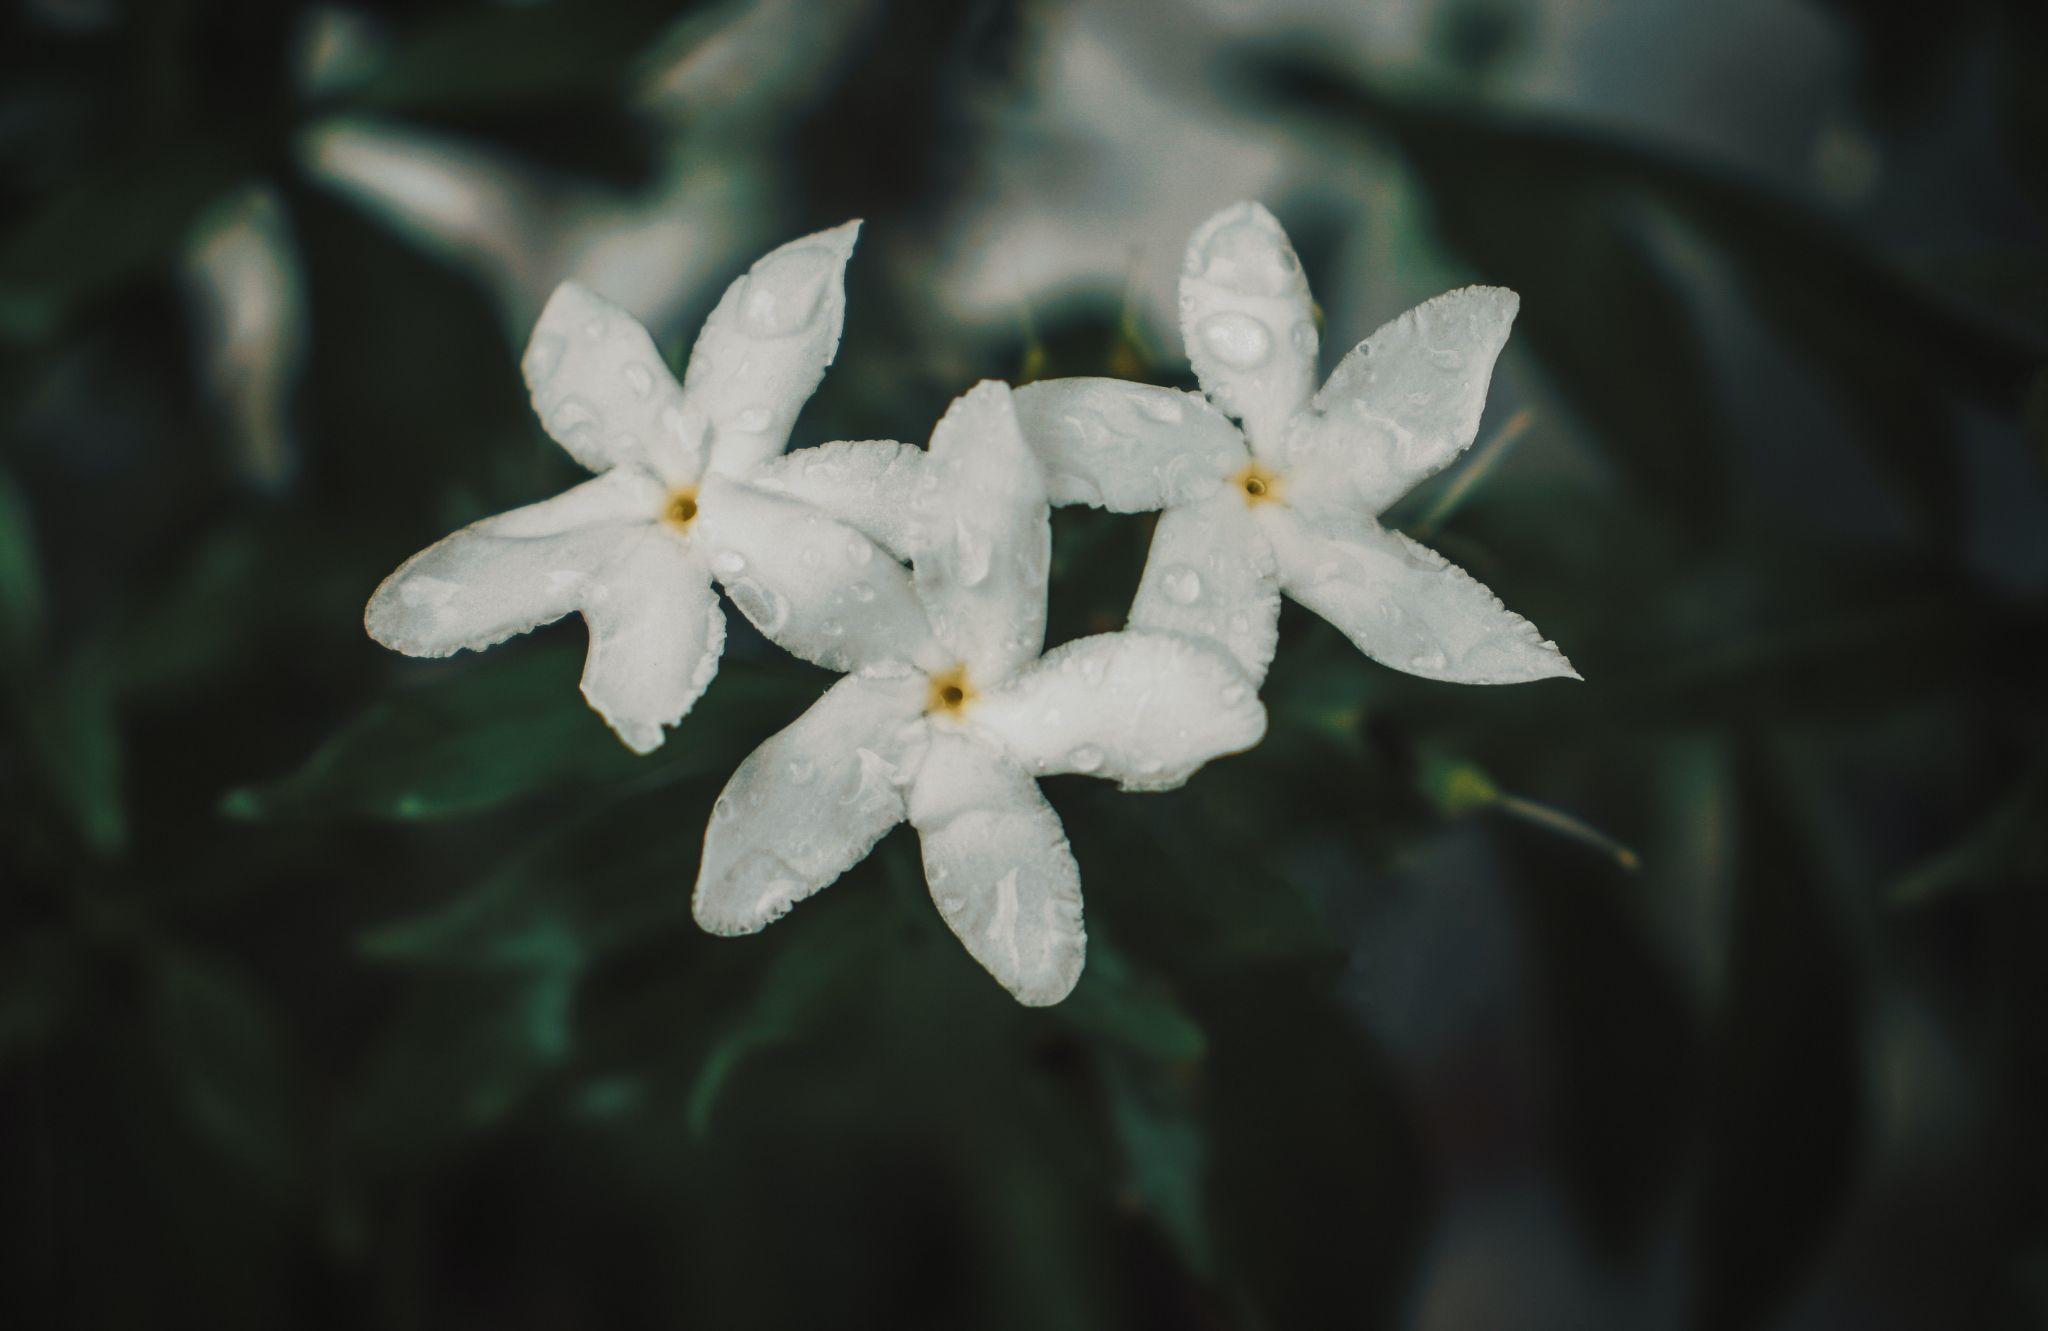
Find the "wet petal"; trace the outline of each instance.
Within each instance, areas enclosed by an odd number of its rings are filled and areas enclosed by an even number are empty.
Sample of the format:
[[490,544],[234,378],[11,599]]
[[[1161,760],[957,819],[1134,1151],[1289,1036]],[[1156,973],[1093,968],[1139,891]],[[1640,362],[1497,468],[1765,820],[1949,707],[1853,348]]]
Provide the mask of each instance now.
[[1363,652],[1388,666],[1427,678],[1467,684],[1521,683],[1549,677],[1578,677],[1564,656],[1526,620],[1508,610],[1485,586],[1429,548],[1362,517],[1338,522],[1304,519],[1283,510],[1261,518],[1273,539],[1285,592],[1335,625]]
[[1015,410],[1025,439],[1040,458],[1052,504],[1087,504],[1118,512],[1148,511],[1187,502],[1211,491],[1219,481],[1243,469],[1251,458],[1239,430],[1197,394],[1103,378],[1070,378],[1037,382],[1014,391]]
[[1230,487],[1197,504],[1167,510],[1159,519],[1129,621],[1131,627],[1176,632],[1211,640],[1231,654],[1255,685],[1263,679],[1276,650],[1279,595],[1271,547],[1240,490]]
[[539,316],[521,364],[535,411],[547,432],[584,466],[600,472],[625,463],[644,466],[672,486],[693,483],[704,469],[705,421],[685,409],[684,396],[645,329],[623,309],[578,282],[561,283]]
[[664,727],[675,726],[696,702],[717,672],[725,636],[725,619],[703,563],[676,533],[651,525],[582,589],[581,609],[589,629],[590,643],[581,685],[585,698],[630,749],[645,754],[662,744]]
[[1180,286],[1182,329],[1188,355],[1204,391],[1227,414],[1242,421],[1253,449],[1270,462],[1278,448],[1285,423],[1308,402],[1316,384],[1318,338],[1308,286],[1290,242],[1274,217],[1258,203],[1240,202],[1211,217],[1196,230],[1187,249]]
[[1130,630],[1080,639],[1056,648],[1001,689],[973,704],[970,720],[998,736],[1013,757],[1035,774],[1080,773],[1116,780],[1126,789],[1165,789],[1180,785],[1209,759],[1250,748],[1265,734],[1265,710],[1235,662],[1216,647],[1179,634]]
[[692,903],[696,920],[706,931],[726,935],[756,932],[862,860],[882,836],[905,817],[905,799],[899,783],[897,732],[914,721],[922,704],[922,680],[913,676],[888,681],[852,676],[838,682],[792,724],[763,743],[740,765],[714,805]]
[[701,489],[693,540],[731,600],[766,637],[803,659],[843,673],[881,662],[925,662],[932,633],[907,570],[858,531],[803,503],[712,474]]
[[837,351],[844,317],[844,274],[860,225],[857,221],[795,240],[770,252],[729,287],[697,337],[683,383],[690,407],[710,422],[711,467],[722,474],[738,477],[783,449],[800,409],[815,390]]
[[651,523],[662,499],[659,486],[635,472],[616,472],[584,483],[555,498],[479,521],[413,556],[379,586],[367,605],[365,623],[371,637],[388,648],[413,656],[438,657],[466,649],[482,649],[578,610],[587,580]]
[[854,528],[900,558],[909,558],[916,525],[912,506],[919,501],[927,473],[925,450],[904,443],[879,441],[836,441],[769,459],[746,478],[754,488],[806,502]]
[[928,886],[940,913],[971,955],[1022,1003],[1036,1007],[1057,1003],[1074,988],[1086,960],[1079,873],[1058,818],[1024,769],[990,745],[963,734],[936,734],[910,792],[909,817],[919,831]]
[[1043,649],[1050,556],[1049,509],[1037,460],[1021,438],[1007,385],[987,380],[953,402],[935,430],[927,462],[932,479],[918,507],[913,562],[915,585],[937,638],[984,688],[1001,681]]
[[1286,464],[1298,506],[1356,508],[1375,515],[1472,444],[1481,418],[1492,371],[1520,305],[1517,294],[1504,288],[1473,286],[1433,298],[1384,326],[1346,356],[1309,408],[1288,425]]

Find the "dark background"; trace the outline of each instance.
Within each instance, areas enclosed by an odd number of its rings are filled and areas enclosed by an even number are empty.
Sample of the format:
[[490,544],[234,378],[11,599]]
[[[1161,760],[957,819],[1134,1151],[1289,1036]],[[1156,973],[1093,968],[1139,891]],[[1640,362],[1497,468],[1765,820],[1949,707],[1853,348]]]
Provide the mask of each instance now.
[[[302,5],[191,0],[10,0],[0,24],[0,669],[0,1326],[37,1327],[2003,1328],[2048,1325],[2048,765],[2043,755],[2048,595],[2048,79],[2040,5],[1496,0],[911,3]],[[646,318],[677,365],[716,292],[774,243],[861,215],[844,347],[794,438],[924,437],[948,399],[978,378],[1103,373],[1185,385],[1171,283],[1192,225],[1237,197],[1261,197],[1291,229],[1323,308],[1326,362],[1413,302],[1469,280],[1513,285],[1525,302],[1474,457],[1393,510],[1560,642],[1588,681],[1478,690],[1399,676],[1289,605],[1262,746],[1158,797],[1068,777],[1048,783],[1085,871],[1091,958],[1065,1005],[1020,1009],[952,942],[926,898],[909,832],[763,936],[703,937],[686,907],[708,804],[733,766],[825,683],[737,631],[716,687],[656,757],[634,760],[580,703],[574,621],[475,657],[413,663],[369,643],[359,613],[379,577],[457,524],[558,491],[575,471],[528,417],[516,353],[548,288],[580,273]],[[1118,624],[1144,557],[1147,519],[1056,515],[1055,640]]]

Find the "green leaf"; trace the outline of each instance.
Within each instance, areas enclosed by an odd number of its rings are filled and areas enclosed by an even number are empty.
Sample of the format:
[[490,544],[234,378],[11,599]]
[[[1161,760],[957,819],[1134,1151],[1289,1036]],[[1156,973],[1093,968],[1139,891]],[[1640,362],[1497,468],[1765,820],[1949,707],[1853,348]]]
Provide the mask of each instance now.
[[26,496],[9,472],[0,468],[0,660],[13,674],[24,670],[41,643],[44,617],[44,593],[32,517]]
[[74,979],[75,957],[60,935],[53,930],[40,930],[10,940],[0,948],[0,1069],[16,1058],[39,1048],[58,1027],[69,1003]]
[[194,140],[156,146],[96,171],[53,199],[0,242],[0,338],[29,341],[46,337],[74,307],[162,261],[183,242],[188,227],[209,202],[235,183],[244,169],[239,157],[216,144]]
[[296,1053],[265,995],[223,960],[176,947],[164,947],[147,955],[144,972],[146,1021],[155,1047],[192,1123],[222,1154],[271,1184],[284,1185],[302,1172],[302,1085],[297,1081]]
[[1761,1325],[1790,1298],[1827,1243],[1854,1182],[1862,1104],[1859,1028],[1852,959],[1810,849],[1785,810],[1786,789],[1757,754],[1747,756],[1739,824],[1742,842],[1725,1003],[1714,1030],[1700,1183],[1691,1214],[1694,1324],[1705,1331]]
[[348,1138],[357,1159],[399,1172],[412,1169],[461,1140],[493,1128],[517,1108],[548,1075],[568,1062],[574,1047],[572,1017],[578,977],[574,967],[561,963],[504,967],[451,967],[422,973],[410,987],[382,1033],[349,1103]]
[[[881,965],[870,928],[785,927],[782,947],[763,974],[754,994],[712,1044],[689,1087],[685,1117],[694,1138],[708,1136],[714,1114],[737,1069],[756,1053],[814,1030],[823,1014],[848,1000]],[[814,926],[854,923],[843,915],[836,921],[806,921]]]
[[671,779],[727,771],[804,700],[809,675],[786,667],[728,665],[657,755],[639,758],[619,743],[577,692],[583,650],[549,643],[498,653],[480,662],[442,665],[435,679],[374,704],[337,732],[297,773],[230,793],[222,807],[229,816],[245,819],[362,819],[429,820],[469,814],[547,791],[634,779]]
[[122,790],[122,762],[112,668],[91,651],[74,652],[61,667],[34,672],[16,698],[17,718],[51,797],[79,840],[96,856],[117,856],[127,842],[128,824]]

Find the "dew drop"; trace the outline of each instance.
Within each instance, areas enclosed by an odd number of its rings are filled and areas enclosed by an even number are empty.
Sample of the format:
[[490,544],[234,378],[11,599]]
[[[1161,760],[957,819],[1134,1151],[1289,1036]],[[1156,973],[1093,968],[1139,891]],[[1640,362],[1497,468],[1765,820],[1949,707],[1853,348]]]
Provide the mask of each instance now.
[[835,265],[834,257],[821,247],[812,246],[775,253],[758,262],[749,273],[740,301],[740,325],[751,336],[767,338],[784,337],[797,333],[811,323],[819,307],[828,275]]
[[648,367],[633,361],[624,367],[623,374],[629,386],[636,395],[644,398],[650,395],[654,386],[654,378]]
[[847,562],[856,567],[866,566],[873,560],[874,546],[866,539],[857,535],[851,535],[846,540],[844,549]]
[[713,570],[722,577],[733,577],[745,571],[748,562],[737,551],[725,550],[716,554],[710,562]]
[[547,420],[547,427],[550,433],[558,437],[580,433],[593,428],[597,422],[596,413],[589,403],[579,396],[564,396],[555,405]]
[[537,386],[551,378],[559,366],[564,348],[563,338],[549,334],[537,336],[532,340],[522,361],[522,368],[530,385]]
[[1177,394],[1165,394],[1143,393],[1136,398],[1138,413],[1153,421],[1164,424],[1177,424],[1184,418],[1184,411]]
[[1265,325],[1248,315],[1232,311],[1217,314],[1204,321],[1199,330],[1204,343],[1215,356],[1226,364],[1238,369],[1250,369],[1264,363],[1271,355],[1272,337]]
[[1199,599],[1202,589],[1201,579],[1197,571],[1187,565],[1174,565],[1162,573],[1161,584],[1167,596],[1176,603],[1189,606]]
[[1083,745],[1074,749],[1068,754],[1067,763],[1075,772],[1090,773],[1099,770],[1106,760],[1102,750],[1092,745]]
[[1247,213],[1216,229],[1204,241],[1197,260],[1204,279],[1241,294],[1266,297],[1284,296],[1298,284],[1298,262],[1285,239],[1256,215]]
[[727,584],[728,595],[747,617],[765,634],[771,634],[780,630],[787,621],[789,613],[788,601],[778,593],[753,579],[740,579]]

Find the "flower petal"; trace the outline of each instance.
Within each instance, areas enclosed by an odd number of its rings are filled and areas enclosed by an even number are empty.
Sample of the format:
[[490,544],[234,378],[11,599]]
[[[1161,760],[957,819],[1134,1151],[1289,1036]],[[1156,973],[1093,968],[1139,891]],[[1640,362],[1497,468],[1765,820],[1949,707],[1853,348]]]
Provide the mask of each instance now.
[[693,483],[704,469],[705,421],[687,410],[683,394],[645,329],[627,311],[576,281],[558,285],[538,319],[521,364],[534,409],[548,433],[584,466],[600,472],[625,463],[642,465],[673,487]]
[[584,584],[653,518],[662,497],[658,486],[634,470],[606,474],[545,501],[479,521],[447,537],[410,558],[378,587],[366,607],[365,624],[370,636],[384,646],[411,656],[440,657],[465,649],[483,649],[581,608]]
[[986,380],[953,402],[933,433],[928,465],[936,480],[918,505],[913,564],[915,584],[936,636],[984,687],[1000,682],[1043,650],[1050,553],[1049,509],[1038,462],[1022,438],[1006,384]]
[[924,682],[913,675],[886,681],[851,675],[839,681],[791,725],[762,743],[736,770],[713,807],[692,903],[696,921],[709,932],[730,936],[758,931],[863,859],[881,837],[905,817],[906,805],[897,768],[897,732],[917,718]]
[[1515,291],[1474,285],[1431,299],[1384,326],[1346,356],[1309,407],[1288,425],[1286,466],[1299,506],[1361,506],[1375,514],[1453,459],[1474,441],[1493,369],[1520,304]]
[[1276,651],[1279,594],[1271,546],[1240,490],[1229,487],[1199,503],[1165,511],[1157,523],[1145,570],[1129,616],[1130,627],[1171,631],[1212,640],[1233,655],[1254,685],[1262,681]]
[[1040,458],[1053,505],[1086,504],[1118,512],[1148,511],[1187,502],[1245,467],[1250,458],[1240,431],[1198,394],[1104,378],[1067,378],[1039,382],[1014,390],[1014,404],[1023,436]]
[[1128,630],[1076,640],[1056,648],[1001,689],[973,704],[970,720],[998,736],[1012,756],[1034,774],[1081,773],[1117,780],[1125,789],[1157,790],[1180,786],[1209,759],[1250,748],[1265,734],[1266,712],[1236,664],[1215,646],[1175,633]]
[[883,662],[919,662],[930,649],[931,629],[907,571],[857,531],[807,505],[712,474],[701,487],[693,540],[731,599],[763,635],[803,659],[842,673]]
[[581,685],[584,697],[628,747],[639,753],[649,753],[664,741],[663,728],[676,725],[696,702],[717,672],[725,637],[725,620],[703,562],[679,536],[658,526],[649,526],[583,587],[581,609],[589,629],[590,643]]
[[844,316],[844,272],[861,225],[856,221],[792,241],[770,252],[730,286],[706,322],[694,346],[682,386],[690,407],[711,422],[711,469],[737,477],[783,449],[798,412],[817,387],[839,344]]
[[987,743],[963,734],[935,734],[909,796],[909,818],[919,831],[928,886],[943,918],[972,956],[1024,1005],[1043,1006],[1059,1002],[1076,984],[1086,958],[1079,873],[1058,818],[1023,768]]
[[900,558],[910,558],[916,523],[912,505],[918,502],[929,475],[926,451],[906,443],[879,441],[836,441],[771,458],[746,477],[751,487],[806,502],[857,530]]
[[1303,519],[1295,513],[1279,511],[1261,517],[1273,539],[1282,586],[1289,595],[1333,624],[1366,654],[1391,667],[1427,678],[1467,684],[1521,683],[1549,677],[1579,678],[1567,660],[1530,622],[1507,610],[1485,586],[1432,550],[1399,533],[1385,531],[1370,519],[1353,517],[1342,522]]
[[1227,414],[1241,420],[1254,450],[1270,461],[1278,447],[1286,422],[1308,402],[1316,384],[1318,338],[1308,286],[1296,255],[1281,226],[1265,208],[1254,202],[1240,202],[1214,215],[1196,230],[1187,249],[1180,286],[1183,337],[1190,360],[1204,391]]

